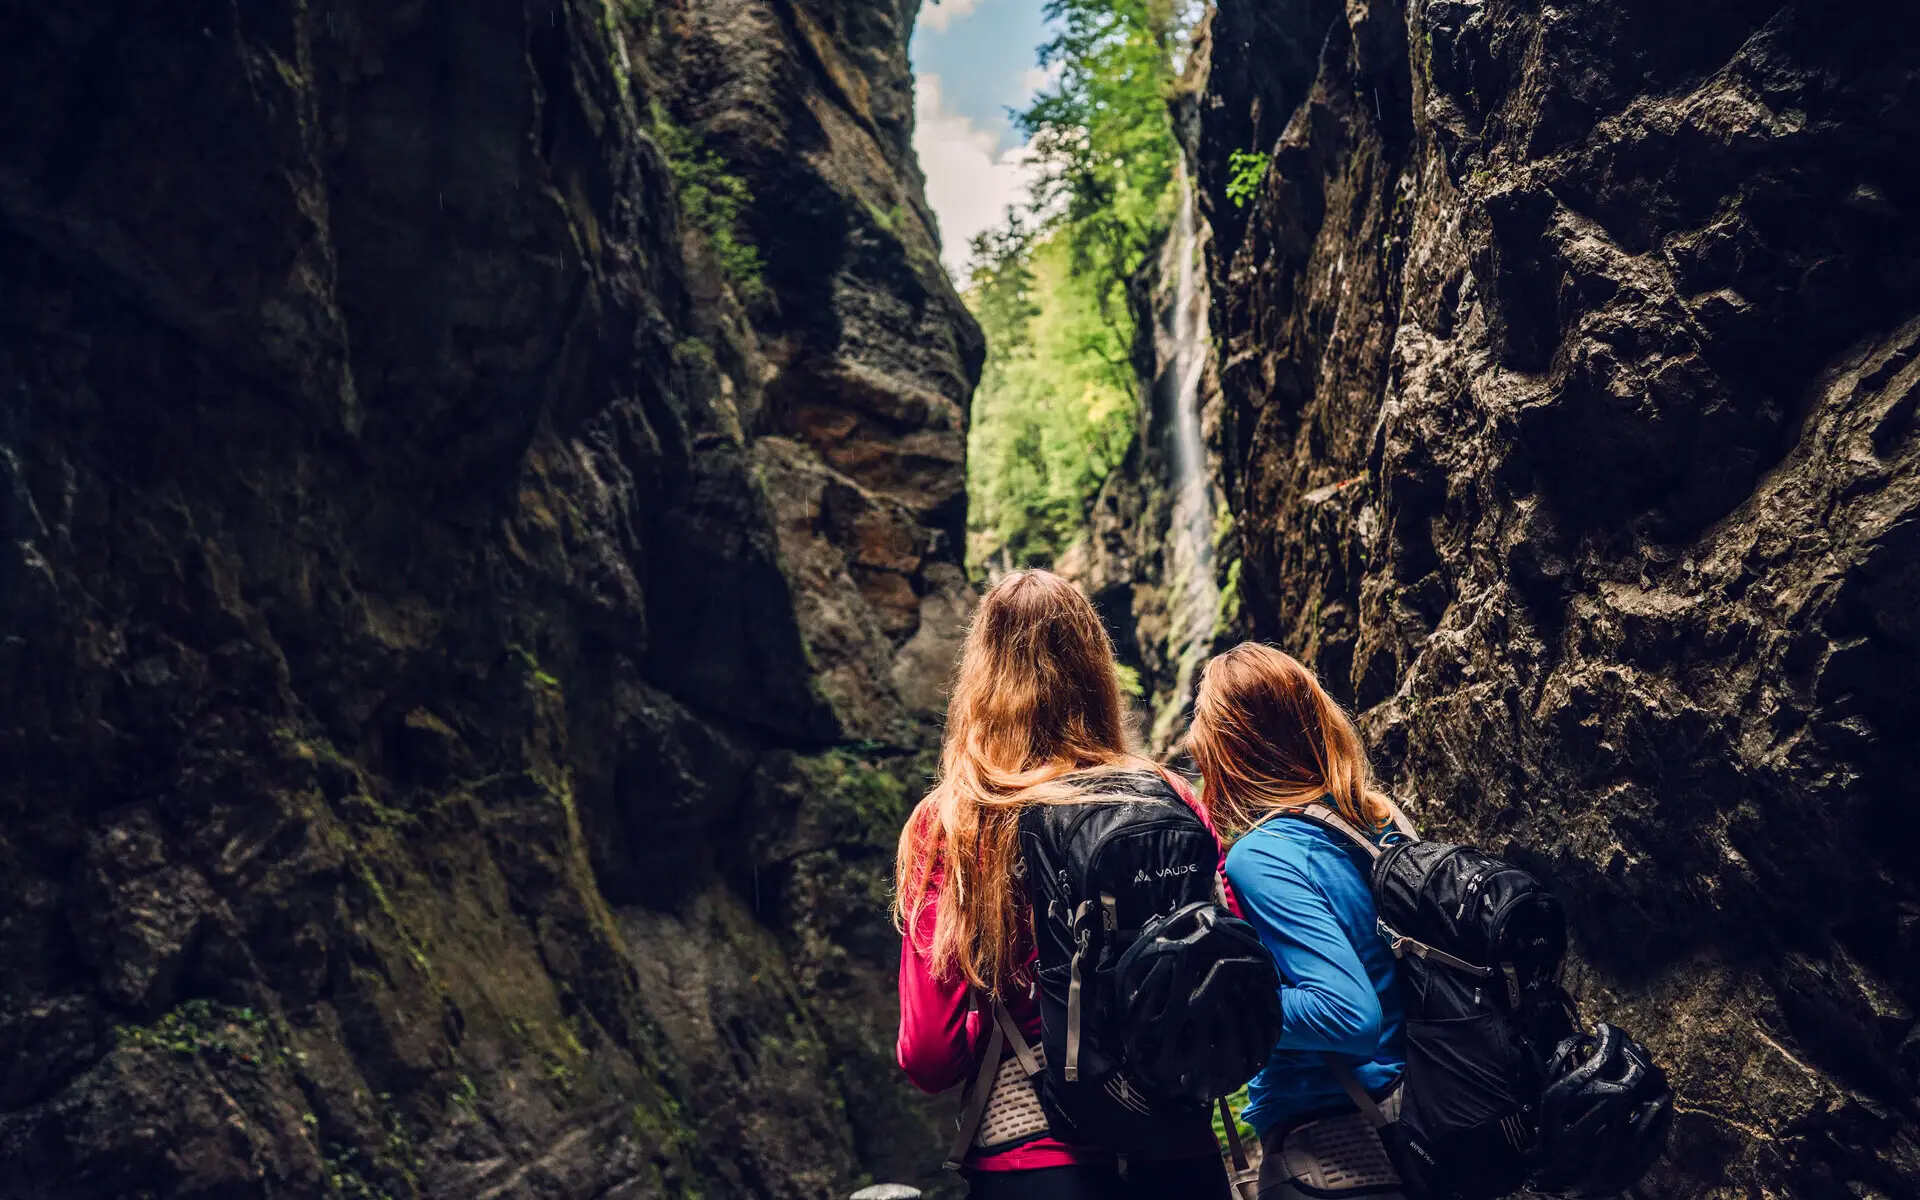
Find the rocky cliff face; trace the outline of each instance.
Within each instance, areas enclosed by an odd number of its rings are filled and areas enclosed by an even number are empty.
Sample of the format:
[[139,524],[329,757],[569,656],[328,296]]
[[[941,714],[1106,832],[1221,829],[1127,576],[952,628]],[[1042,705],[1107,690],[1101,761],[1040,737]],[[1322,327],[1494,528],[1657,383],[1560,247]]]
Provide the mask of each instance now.
[[958,563],[964,414],[981,347],[940,271],[911,156],[905,43],[918,0],[566,0],[328,3],[0,5],[0,907],[0,1164],[7,1196],[836,1196],[868,1173],[920,1166],[932,1118],[890,1070],[892,937],[882,910],[893,831],[924,768],[928,724],[967,598]]
[[[1585,1007],[1639,1031],[1672,1067],[1681,1107],[1673,1155],[1649,1186],[1657,1195],[1908,1195],[1920,1187],[1920,884],[1910,798],[1917,768],[1912,682],[1920,672],[1920,239],[1920,35],[1912,6],[1441,0],[1220,0],[1213,25],[1200,166],[1213,231],[1214,331],[1223,343],[1226,486],[1243,541],[1243,603],[1255,631],[1304,655],[1354,704],[1394,786],[1433,830],[1478,838],[1550,873],[1571,905]],[[1234,150],[1264,157],[1264,182],[1244,210],[1227,199]]]

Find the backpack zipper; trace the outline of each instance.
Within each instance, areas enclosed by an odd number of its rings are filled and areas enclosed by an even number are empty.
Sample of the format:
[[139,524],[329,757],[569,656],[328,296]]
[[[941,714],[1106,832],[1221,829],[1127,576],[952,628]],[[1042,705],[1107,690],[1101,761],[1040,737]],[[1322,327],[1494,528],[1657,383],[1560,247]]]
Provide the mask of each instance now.
[[[1509,865],[1483,871],[1470,881],[1455,917],[1456,923],[1464,920],[1478,894],[1493,880],[1505,875],[1520,875],[1532,878],[1527,872]],[[1496,921],[1510,907],[1513,900],[1533,893],[1521,892],[1514,897],[1495,914]]]
[[1502,865],[1483,869],[1472,878],[1463,892],[1462,900],[1455,914],[1456,923],[1464,921],[1474,902],[1492,881],[1504,875],[1528,875],[1525,871],[1510,865]]
[[1471,878],[1462,893],[1462,897],[1454,918],[1456,923],[1463,922],[1467,909],[1471,904],[1475,895],[1485,881],[1493,872],[1488,869],[1482,869]]
[[[1521,892],[1508,899],[1493,916],[1487,948],[1490,958],[1494,955],[1506,932],[1506,925],[1515,909],[1522,903],[1548,894],[1537,888]],[[1520,997],[1520,988],[1517,975],[1510,960],[1504,960],[1497,963],[1501,973],[1505,978],[1511,1007],[1518,1008]],[[1524,873],[1515,868],[1515,873]]]
[[[1496,911],[1488,924],[1488,936],[1485,947],[1491,950],[1505,931],[1507,916],[1518,902],[1534,895],[1540,895],[1540,889],[1536,888],[1511,895]],[[1476,894],[1490,881],[1501,876],[1524,876],[1533,879],[1516,866],[1507,866],[1475,878],[1467,890],[1468,895],[1459,903],[1459,912],[1452,916],[1456,923],[1466,919]]]

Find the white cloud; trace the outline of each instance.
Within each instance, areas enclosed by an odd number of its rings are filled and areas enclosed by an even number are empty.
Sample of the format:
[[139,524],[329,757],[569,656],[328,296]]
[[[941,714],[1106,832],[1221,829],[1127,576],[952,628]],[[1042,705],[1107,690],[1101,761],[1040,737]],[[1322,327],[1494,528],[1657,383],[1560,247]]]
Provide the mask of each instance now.
[[1031,97],[1059,80],[1063,74],[1064,66],[1062,62],[1056,60],[1047,67],[1034,66],[1027,69],[1021,77],[1021,85],[1026,96]]
[[977,8],[979,0],[934,0],[922,9],[921,24],[935,33],[945,32],[952,23],[969,15]]
[[963,279],[969,242],[974,235],[1002,223],[1007,207],[1025,202],[1035,172],[1027,145],[1000,152],[998,131],[983,128],[967,117],[946,109],[938,75],[921,75],[917,81],[915,146],[927,181],[927,198],[939,220],[946,266],[957,282]]

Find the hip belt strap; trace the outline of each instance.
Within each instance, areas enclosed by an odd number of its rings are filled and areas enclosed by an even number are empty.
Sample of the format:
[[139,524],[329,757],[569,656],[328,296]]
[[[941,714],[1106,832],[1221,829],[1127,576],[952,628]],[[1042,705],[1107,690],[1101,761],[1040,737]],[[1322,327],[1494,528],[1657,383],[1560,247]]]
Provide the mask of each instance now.
[[1376,1132],[1385,1128],[1390,1122],[1380,1106],[1366,1091],[1349,1065],[1333,1054],[1323,1054],[1323,1059],[1335,1078],[1369,1124]]
[[984,1017],[991,1016],[991,1027],[979,1066],[967,1090],[956,1136],[943,1167],[951,1172],[960,1170],[988,1108],[1000,1062],[1007,1047],[1010,1043],[1023,1071],[1029,1079],[1043,1068],[1000,998],[996,996],[988,1000],[976,992],[973,999],[975,1009]]
[[1223,1096],[1217,1099],[1218,1109],[1229,1147],[1232,1185],[1239,1200],[1257,1200],[1258,1186],[1258,1171],[1251,1164],[1234,1114],[1227,1098]]

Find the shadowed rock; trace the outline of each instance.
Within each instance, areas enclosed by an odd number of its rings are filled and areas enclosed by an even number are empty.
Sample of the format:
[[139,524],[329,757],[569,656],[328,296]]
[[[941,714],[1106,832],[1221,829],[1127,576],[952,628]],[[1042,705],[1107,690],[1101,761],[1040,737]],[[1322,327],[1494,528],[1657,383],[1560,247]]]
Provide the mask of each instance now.
[[[1909,800],[1917,767],[1910,682],[1920,673],[1920,445],[1914,418],[1920,336],[1920,186],[1920,30],[1909,7],[1719,4],[1222,0],[1213,23],[1199,171],[1214,232],[1213,291],[1227,413],[1220,440],[1241,547],[1244,610],[1254,632],[1302,655],[1356,708],[1392,784],[1428,827],[1515,855],[1560,883],[1582,958],[1572,980],[1588,1011],[1634,1029],[1670,1067],[1681,1099],[1673,1154],[1648,1185],[1657,1194],[1907,1194],[1920,1184],[1920,898]],[[1270,156],[1257,196],[1242,210],[1225,193],[1233,150]]]
[[[0,1],[0,788],[0,1164],[7,1196],[840,1197],[864,1176],[917,1177],[940,1122],[891,1065],[893,936],[884,911],[890,852],[908,797],[924,782],[933,713],[969,596],[958,567],[959,434],[979,362],[978,334],[943,277],[909,147],[911,0],[592,0],[61,7]],[[737,185],[746,209],[724,230],[689,190]],[[756,280],[723,257],[727,237],[759,254]]]

